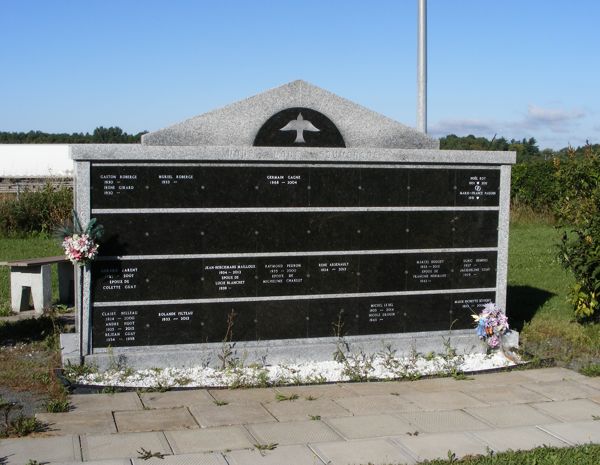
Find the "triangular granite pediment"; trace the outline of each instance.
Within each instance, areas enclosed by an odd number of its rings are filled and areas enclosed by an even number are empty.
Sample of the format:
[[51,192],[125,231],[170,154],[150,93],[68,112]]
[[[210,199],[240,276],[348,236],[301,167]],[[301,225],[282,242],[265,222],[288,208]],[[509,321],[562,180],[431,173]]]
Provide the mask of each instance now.
[[[364,147],[376,148],[439,149],[439,141],[387,117],[304,81],[297,80],[276,88],[159,130],[147,134],[142,137],[142,145],[179,146],[231,146],[280,145],[277,141],[280,131],[289,138],[288,146],[320,146],[356,148]],[[318,138],[329,134],[316,129],[325,125],[327,119],[338,132],[342,141],[335,144],[320,144]],[[262,129],[262,134],[269,129],[266,124],[269,120],[275,122],[271,130],[275,137],[265,139],[257,136]],[[314,124],[309,119],[321,118],[319,122]],[[299,133],[297,127],[307,128]]]

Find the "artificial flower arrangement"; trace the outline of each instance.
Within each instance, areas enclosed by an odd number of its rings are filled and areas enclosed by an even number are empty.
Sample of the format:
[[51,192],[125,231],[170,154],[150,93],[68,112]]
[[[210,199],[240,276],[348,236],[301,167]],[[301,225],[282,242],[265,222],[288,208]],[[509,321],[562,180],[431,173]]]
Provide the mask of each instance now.
[[96,258],[98,251],[99,245],[97,241],[103,234],[103,227],[97,224],[97,220],[93,218],[89,221],[85,227],[82,226],[75,212],[73,212],[73,225],[60,227],[57,234],[61,240],[66,257],[75,265],[83,267]]
[[495,349],[501,345],[503,335],[509,331],[508,319],[505,313],[494,303],[487,303],[483,308],[480,314],[476,314],[472,315],[477,324],[476,331],[480,339],[485,341],[490,348]]

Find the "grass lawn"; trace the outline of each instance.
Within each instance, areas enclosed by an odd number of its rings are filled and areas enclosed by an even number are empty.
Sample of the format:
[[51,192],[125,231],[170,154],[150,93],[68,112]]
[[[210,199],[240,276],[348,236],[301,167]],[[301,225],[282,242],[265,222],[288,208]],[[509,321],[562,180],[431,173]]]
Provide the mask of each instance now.
[[568,448],[552,448],[544,447],[528,451],[511,451],[484,457],[467,457],[461,460],[453,458],[446,460],[438,460],[423,462],[429,465],[447,465],[451,464],[462,465],[575,465],[597,465],[600,461],[600,445],[593,445],[589,444],[580,446]]
[[567,298],[573,279],[559,264],[556,259],[558,242],[560,233],[551,225],[530,223],[511,223],[509,253],[509,275],[507,312],[512,326],[521,331],[522,348],[529,353],[543,358],[550,357],[561,363],[573,363],[574,368],[600,362],[600,324],[591,324],[583,325],[573,321],[572,310]]

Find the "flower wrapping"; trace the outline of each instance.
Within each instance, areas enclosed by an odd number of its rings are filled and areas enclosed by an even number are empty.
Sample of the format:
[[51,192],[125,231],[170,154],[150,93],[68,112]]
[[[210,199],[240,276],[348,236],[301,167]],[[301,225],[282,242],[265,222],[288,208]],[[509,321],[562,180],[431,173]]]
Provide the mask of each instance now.
[[68,236],[64,238],[62,245],[64,249],[66,257],[75,265],[83,266],[96,258],[98,251],[98,244],[87,234],[73,234],[72,236]]
[[481,340],[484,340],[490,348],[494,349],[500,347],[502,340],[502,336],[510,330],[506,314],[494,303],[490,303],[485,305],[479,315],[476,314],[472,316],[477,324],[476,329],[477,334]]
[[84,228],[80,222],[75,211],[73,211],[73,225],[64,225],[56,230],[56,234],[60,240],[66,256],[74,265],[82,266],[86,265],[97,257],[99,245],[96,241],[103,235],[103,227],[97,223],[96,219],[92,218]]

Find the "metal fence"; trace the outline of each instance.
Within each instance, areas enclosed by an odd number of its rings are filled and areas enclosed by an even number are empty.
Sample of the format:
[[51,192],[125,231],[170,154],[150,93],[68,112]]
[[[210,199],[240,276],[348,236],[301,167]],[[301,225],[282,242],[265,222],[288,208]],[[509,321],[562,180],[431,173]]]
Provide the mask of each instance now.
[[18,197],[22,192],[42,189],[49,185],[56,188],[63,187],[73,187],[73,178],[69,177],[23,177],[21,178],[0,178],[0,194],[13,194]]

